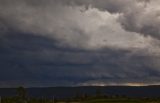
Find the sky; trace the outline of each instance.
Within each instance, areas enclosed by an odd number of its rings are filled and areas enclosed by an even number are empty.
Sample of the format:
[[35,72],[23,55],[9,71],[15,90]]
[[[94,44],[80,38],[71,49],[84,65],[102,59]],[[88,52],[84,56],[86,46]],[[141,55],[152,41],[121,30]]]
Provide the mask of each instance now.
[[139,86],[144,85],[160,85],[160,0],[0,0],[0,87],[14,87],[18,86],[35,87],[66,86],[96,86],[119,85]]

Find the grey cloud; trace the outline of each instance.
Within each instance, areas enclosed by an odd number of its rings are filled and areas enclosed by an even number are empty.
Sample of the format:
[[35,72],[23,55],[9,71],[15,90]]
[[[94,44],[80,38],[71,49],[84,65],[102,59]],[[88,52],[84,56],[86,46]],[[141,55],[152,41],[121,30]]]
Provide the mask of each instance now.
[[[30,28],[27,26],[31,26],[34,30],[34,32],[39,32],[36,30],[41,30],[39,29],[46,30],[41,27],[36,24],[49,26],[54,26],[56,25],[46,24],[52,19],[49,17],[55,18],[58,12],[62,12],[60,7],[56,5],[62,5],[70,5],[69,6],[84,5],[88,8],[90,4],[93,8],[97,8],[101,10],[106,10],[112,13],[122,13],[122,15],[119,20],[119,21],[126,30],[133,32],[141,33],[145,35],[149,35],[155,37],[155,38],[159,38],[159,32],[160,34],[159,27],[160,23],[159,22],[159,12],[156,8],[158,7],[154,7],[154,3],[160,3],[157,1],[150,0],[152,1],[144,0],[102,0],[97,2],[97,0],[46,0],[48,1],[40,0],[41,1],[33,0],[21,0],[15,1],[5,0],[7,1],[1,0],[1,9],[0,7],[1,13],[1,18],[2,18],[4,22],[6,20],[3,18],[8,18],[6,22],[9,23],[10,26],[13,25],[13,27],[18,26],[23,26],[21,25],[22,23],[24,27],[25,25],[25,29]],[[75,28],[71,29],[74,34],[81,32],[81,33],[83,32],[79,29]],[[62,15],[58,15],[61,16],[65,16],[65,11],[63,11]],[[146,7],[144,2],[148,2],[147,6]],[[40,15],[40,12],[43,12],[44,15]],[[152,10],[151,9],[152,5],[155,9]],[[50,33],[47,31],[42,31],[45,33]],[[54,13],[55,14],[51,15],[50,15],[53,11]],[[36,22],[35,19],[40,19]],[[57,23],[52,20],[52,23]],[[77,38],[81,37],[82,36],[77,36]],[[69,29],[67,28],[63,28],[67,30]],[[31,23],[32,24],[27,24],[27,23]],[[12,17],[12,20],[11,18],[7,17]],[[31,30],[29,29],[29,31],[33,31]],[[24,31],[24,28],[20,28],[23,29]],[[25,9],[25,11],[22,10]]]
[[[128,31],[140,33],[147,36],[148,35],[158,39],[160,38],[160,34],[159,27],[160,27],[159,14],[158,6],[154,6],[154,4],[158,4],[157,5],[160,3],[159,1],[151,0],[102,0],[97,2],[97,0],[71,0],[73,1],[68,0],[69,3],[73,5],[73,4],[82,5],[86,5],[87,8],[90,5],[95,8],[97,8],[101,10],[106,10],[112,13],[122,13],[122,15],[119,20],[119,22],[123,25],[121,26],[125,28],[124,29]],[[64,0],[60,0],[62,1]]]
[[[53,39],[57,41],[59,46],[68,46],[76,48],[91,49],[95,49],[105,47],[117,47],[125,49],[132,48],[137,44],[141,49],[144,45],[138,42],[141,35],[139,33],[132,33],[125,30],[120,26],[123,24],[125,29],[129,30],[130,28],[135,30],[139,29],[137,26],[137,19],[134,15],[137,11],[141,13],[141,11],[138,11],[144,8],[137,6],[136,1],[124,0],[119,0],[115,2],[114,0],[110,0],[97,2],[96,0],[90,0],[86,1],[74,0],[76,1],[69,0],[63,1],[65,0],[48,0],[46,1],[42,0],[38,1],[24,0],[18,1],[14,1],[6,0],[8,1],[1,0],[0,7],[0,19],[9,29],[13,29],[22,32],[31,33],[35,35],[40,35],[48,37]],[[85,10],[85,7],[82,6],[84,5],[88,6],[90,5],[92,6]],[[151,30],[146,29],[151,32],[156,30],[150,29]],[[134,40],[136,41],[131,41],[130,39]],[[144,39],[148,39],[144,37]],[[132,19],[134,20],[127,20]],[[134,9],[134,11],[131,10]],[[119,17],[119,23],[118,19]]]
[[[74,85],[99,83],[100,82],[107,84],[124,84],[129,82],[140,83],[159,83],[160,72],[159,67],[159,54],[157,57],[152,54],[148,54],[147,49],[128,48],[133,45],[140,46],[133,43],[139,38],[141,43],[146,38],[140,35],[139,33],[143,33],[143,35],[149,35],[156,38],[159,38],[159,23],[157,17],[157,11],[143,13],[147,7],[143,6],[138,6],[137,1],[129,0],[102,0],[97,2],[97,0],[24,0],[0,0],[0,68],[0,85],[17,85],[24,84],[27,86],[36,85],[41,86]],[[96,43],[96,49],[85,49],[91,39],[93,39],[92,44]],[[122,47],[126,44],[128,49],[119,48],[115,46],[114,48],[108,44],[112,42],[118,44]],[[116,13],[120,15],[119,20],[110,18],[115,17]],[[105,46],[98,45],[99,39],[104,42]],[[106,19],[99,22],[99,19],[103,19],[103,16],[110,19]],[[157,43],[150,45],[152,46],[157,46],[159,42]],[[106,22],[110,21],[108,25],[103,23]],[[138,35],[137,37],[133,37],[130,35]],[[123,25],[124,29],[121,28],[120,24]],[[132,33],[128,31],[137,32],[137,33]],[[151,43],[149,42],[144,42],[144,44]],[[98,24],[98,28],[94,26]],[[87,15],[84,13],[89,12]],[[87,7],[83,7],[84,4]],[[98,9],[92,9],[97,7]],[[149,50],[152,50],[151,46]]]
[[[81,16],[80,12],[73,11],[75,10],[71,8],[66,6],[64,8],[61,4],[57,3],[56,5],[56,1],[48,0],[47,2],[43,0],[38,1],[26,0],[11,1],[9,0],[3,1],[5,0],[1,0],[0,3],[0,20],[2,25],[3,23],[6,27],[7,28],[12,29],[18,31],[30,33],[37,35],[45,35],[49,37],[50,38],[57,39],[55,40],[59,41],[59,45],[63,45],[64,46],[63,44],[68,45],[70,45],[74,47],[78,47],[84,44],[85,41],[87,41],[87,37],[88,38],[75,22],[75,20],[70,19],[70,15],[75,12],[77,14],[72,16]],[[75,41],[77,42],[75,43],[71,43]]]
[[133,32],[137,32],[147,36],[148,35],[155,38],[159,39],[160,35],[159,26],[160,28],[160,22],[158,18],[159,18],[159,12],[156,7],[152,11],[152,7],[149,6],[154,6],[154,5],[149,3],[147,7],[133,8],[132,9],[134,10],[124,13],[124,14],[120,19],[121,24],[122,24],[125,29],[130,31]]

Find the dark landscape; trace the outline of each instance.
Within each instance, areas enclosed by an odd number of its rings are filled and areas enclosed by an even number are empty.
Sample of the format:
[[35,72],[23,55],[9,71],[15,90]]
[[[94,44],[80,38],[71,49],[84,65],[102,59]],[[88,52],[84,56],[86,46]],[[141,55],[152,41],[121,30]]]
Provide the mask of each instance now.
[[[75,103],[75,102],[82,103],[113,103],[111,102],[118,103],[124,102],[129,103],[134,103],[138,102],[143,103],[150,103],[153,101],[157,101],[153,103],[160,103],[160,86],[136,86],[138,87],[132,86],[88,86],[83,86],[79,87],[43,87],[35,88],[37,87],[31,88],[25,88],[21,87],[17,88],[0,88],[0,92],[2,103],[12,103],[17,102],[20,100],[25,101],[29,103],[35,103],[39,102],[46,103],[52,103],[56,102],[57,103],[61,102],[68,103],[72,102]],[[5,102],[8,100],[10,102]]]
[[160,103],[160,0],[0,0],[0,103]]
[[[86,94],[92,96],[96,95],[97,92],[99,92],[103,95],[112,96],[118,95],[120,96],[135,97],[142,98],[146,97],[153,98],[160,97],[160,86],[142,86],[138,87],[130,86],[108,86],[104,87],[96,86],[83,86],[81,87],[52,87],[44,88],[46,87],[32,88],[26,88],[26,91],[29,96],[39,98],[44,97],[48,98],[52,98],[53,96],[57,98],[68,98],[73,97],[77,95],[81,95]],[[7,97],[16,96],[17,94],[17,88],[0,88],[0,93],[1,97]]]

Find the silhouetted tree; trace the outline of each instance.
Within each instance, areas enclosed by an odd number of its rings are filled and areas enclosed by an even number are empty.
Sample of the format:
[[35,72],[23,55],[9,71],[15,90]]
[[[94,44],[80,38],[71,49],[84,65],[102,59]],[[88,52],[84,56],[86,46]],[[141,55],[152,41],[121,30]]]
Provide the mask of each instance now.
[[26,103],[27,102],[26,99],[26,91],[24,87],[18,87],[17,89],[18,99],[20,100],[17,100],[21,103],[21,102]]

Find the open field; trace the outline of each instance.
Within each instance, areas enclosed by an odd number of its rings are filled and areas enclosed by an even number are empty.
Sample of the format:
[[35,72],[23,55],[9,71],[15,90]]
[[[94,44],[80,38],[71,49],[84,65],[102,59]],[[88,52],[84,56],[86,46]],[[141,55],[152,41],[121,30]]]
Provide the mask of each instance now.
[[160,103],[160,100],[149,100],[135,99],[94,99],[92,100],[88,100],[80,103]]
[[77,101],[63,102],[56,102],[59,103],[160,103],[160,100],[152,99],[148,100],[140,99],[89,99],[91,100]]
[[61,100],[57,100],[43,99],[44,100],[40,99],[35,99],[25,100],[21,100],[14,98],[5,98],[7,99],[2,99],[1,103],[160,103],[160,98],[153,98],[155,99],[151,98],[92,98],[80,99],[82,98],[76,99],[71,99]]

